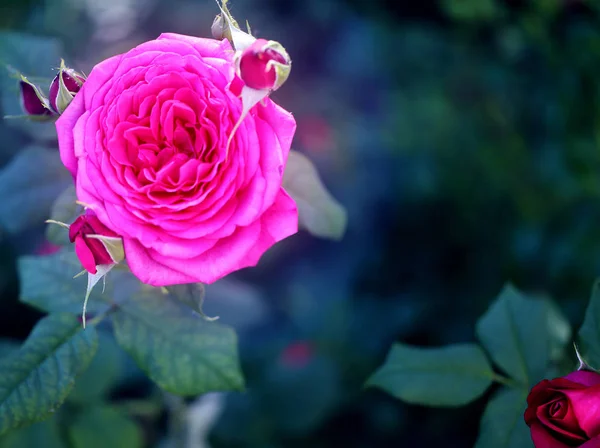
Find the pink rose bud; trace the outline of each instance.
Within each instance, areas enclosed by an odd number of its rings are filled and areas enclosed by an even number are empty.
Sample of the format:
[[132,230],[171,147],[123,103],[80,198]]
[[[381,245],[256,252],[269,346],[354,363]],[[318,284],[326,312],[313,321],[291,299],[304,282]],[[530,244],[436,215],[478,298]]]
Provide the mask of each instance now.
[[124,258],[122,254],[123,250],[121,240],[116,234],[101,223],[97,216],[88,210],[85,214],[78,217],[69,227],[69,238],[72,243],[75,243],[75,251],[85,270],[92,274],[97,274],[97,265],[110,265],[118,263]]
[[85,77],[81,74],[71,69],[64,66],[64,61],[61,61],[61,66],[59,70],[59,74],[55,77],[50,86],[49,93],[49,103],[52,109],[58,114],[62,114],[66,108],[70,103],[85,81]]
[[285,81],[288,77],[291,69],[291,61],[289,56],[281,44],[274,41],[268,41],[264,39],[257,39],[254,43],[245,49],[242,53],[239,60],[239,76],[248,87],[259,90],[267,89],[274,90],[278,89]]
[[50,116],[55,114],[47,107],[48,101],[43,96],[36,86],[23,77],[20,82],[21,96],[23,108],[28,115],[35,116]]
[[47,241],[45,241],[36,249],[35,253],[38,255],[51,255],[57,252],[61,249],[61,246],[53,244]]

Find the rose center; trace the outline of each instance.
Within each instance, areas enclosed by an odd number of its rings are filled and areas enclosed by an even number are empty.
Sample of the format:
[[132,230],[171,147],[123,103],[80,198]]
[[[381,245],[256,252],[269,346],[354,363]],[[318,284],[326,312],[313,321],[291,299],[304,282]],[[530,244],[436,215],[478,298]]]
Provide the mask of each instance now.
[[565,398],[560,398],[562,399],[558,399],[551,403],[548,409],[549,417],[551,418],[560,419],[564,417],[567,412],[568,405]]

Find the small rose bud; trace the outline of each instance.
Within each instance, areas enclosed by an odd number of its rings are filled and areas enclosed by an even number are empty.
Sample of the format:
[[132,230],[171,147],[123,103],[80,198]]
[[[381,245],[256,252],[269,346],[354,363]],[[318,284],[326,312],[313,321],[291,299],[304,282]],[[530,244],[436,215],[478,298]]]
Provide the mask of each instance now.
[[287,346],[280,355],[280,362],[287,367],[298,368],[306,367],[314,357],[314,350],[312,345],[307,341],[298,341]]
[[102,265],[113,265],[123,260],[123,248],[121,239],[111,230],[101,223],[95,214],[88,209],[85,214],[78,217],[69,227],[69,238],[72,243],[75,243],[75,251],[85,270],[92,274],[97,274],[97,266]]
[[256,39],[250,34],[250,30],[248,25],[248,33],[241,30],[238,24],[229,11],[227,6],[228,0],[223,0],[222,2],[216,1],[222,13],[215,17],[211,30],[213,36],[216,40],[228,39],[236,52],[242,51],[251,45]]
[[44,241],[43,243],[39,245],[35,252],[38,255],[44,256],[45,255],[51,255],[57,252],[61,249],[61,246],[59,246],[48,241]]
[[59,70],[59,74],[55,77],[50,86],[49,95],[49,103],[51,108],[58,114],[62,114],[66,108],[70,103],[85,81],[85,77],[81,74],[72,69],[68,68],[64,66],[64,61],[61,61],[61,66]]
[[39,90],[39,88],[30,82],[25,77],[21,77],[20,84],[22,105],[25,112],[31,116],[50,116],[55,114],[48,108],[48,101]]
[[277,42],[258,38],[255,42],[244,50],[239,58],[239,76],[249,88],[260,90],[268,89],[276,90],[285,82],[289,75],[291,68],[291,61],[289,56],[283,46]]
[[214,39],[219,40],[228,39],[230,42],[232,39],[230,28],[227,24],[223,16],[219,14],[215,18],[211,27],[211,33]]

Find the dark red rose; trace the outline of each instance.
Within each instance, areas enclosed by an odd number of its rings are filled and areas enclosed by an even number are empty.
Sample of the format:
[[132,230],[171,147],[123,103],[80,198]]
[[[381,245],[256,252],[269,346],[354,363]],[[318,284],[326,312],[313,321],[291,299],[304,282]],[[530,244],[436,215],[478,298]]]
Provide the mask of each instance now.
[[532,439],[536,448],[566,448],[570,447],[593,448],[600,448],[600,374],[588,371],[576,371],[564,377],[551,380],[544,380],[533,387],[527,399],[528,407],[525,413],[525,420],[531,431]]

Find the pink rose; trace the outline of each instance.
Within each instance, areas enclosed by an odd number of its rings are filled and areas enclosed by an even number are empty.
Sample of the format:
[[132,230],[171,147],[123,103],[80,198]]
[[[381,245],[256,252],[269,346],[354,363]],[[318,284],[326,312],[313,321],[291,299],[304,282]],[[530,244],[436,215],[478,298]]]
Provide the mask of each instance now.
[[74,176],[78,199],[92,209],[101,223],[121,237],[130,270],[143,282],[156,286],[195,282],[211,283],[233,271],[256,264],[263,253],[275,243],[295,233],[298,221],[296,204],[281,187],[282,177],[296,125],[292,115],[267,98],[251,109],[235,133],[226,157],[227,141],[242,111],[242,100],[230,91],[231,82],[236,81],[234,55],[229,42],[164,33],[158,39],[144,43],[128,52],[108,59],[94,67],[82,88],[56,123],[62,161]]
[[600,374],[587,371],[576,371],[564,377],[551,380],[544,380],[533,387],[527,399],[528,407],[525,413],[525,421],[530,426],[532,439],[536,448],[565,448],[570,447],[593,448],[600,448]]

